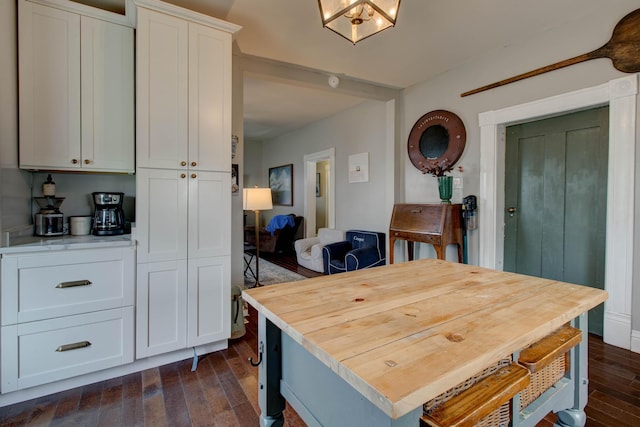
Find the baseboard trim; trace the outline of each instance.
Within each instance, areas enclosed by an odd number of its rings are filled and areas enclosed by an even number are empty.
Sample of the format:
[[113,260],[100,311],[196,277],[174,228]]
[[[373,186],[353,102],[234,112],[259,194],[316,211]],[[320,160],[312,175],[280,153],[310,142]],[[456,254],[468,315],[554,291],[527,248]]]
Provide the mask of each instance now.
[[625,314],[609,312],[605,312],[604,319],[604,342],[611,345],[626,349],[631,349],[631,316]]
[[631,335],[631,351],[636,353],[640,353],[640,331],[636,330],[632,330]]

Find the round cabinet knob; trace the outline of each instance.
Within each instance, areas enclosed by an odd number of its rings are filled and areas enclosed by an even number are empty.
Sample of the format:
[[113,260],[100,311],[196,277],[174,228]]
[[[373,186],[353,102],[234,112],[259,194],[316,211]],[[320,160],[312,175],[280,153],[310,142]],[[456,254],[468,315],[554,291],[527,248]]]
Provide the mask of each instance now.
[[197,163],[195,162],[191,162],[191,166],[193,167],[197,166]]
[[186,166],[187,164],[187,162],[186,161],[182,161],[180,164],[182,165],[180,166]]
[[85,158],[84,163],[88,165],[89,164],[91,163],[91,160],[87,159],[86,160]]
[[78,162],[78,160],[76,159],[72,159],[71,162],[73,164],[77,164]]
[[191,178],[196,178],[197,176],[195,173],[193,174],[191,174]]
[[184,179],[185,177],[186,179],[186,174],[183,173],[179,176]]

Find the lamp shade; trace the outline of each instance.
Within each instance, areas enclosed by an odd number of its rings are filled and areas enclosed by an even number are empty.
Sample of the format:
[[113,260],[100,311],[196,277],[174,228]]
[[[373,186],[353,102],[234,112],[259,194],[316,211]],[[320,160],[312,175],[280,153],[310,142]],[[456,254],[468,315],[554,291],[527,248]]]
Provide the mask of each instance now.
[[268,210],[273,208],[272,201],[271,188],[244,188],[243,191],[243,210],[252,210],[257,211]]
[[355,44],[360,41],[378,32],[395,25],[398,11],[400,4],[400,0],[318,0],[323,26],[335,32]]

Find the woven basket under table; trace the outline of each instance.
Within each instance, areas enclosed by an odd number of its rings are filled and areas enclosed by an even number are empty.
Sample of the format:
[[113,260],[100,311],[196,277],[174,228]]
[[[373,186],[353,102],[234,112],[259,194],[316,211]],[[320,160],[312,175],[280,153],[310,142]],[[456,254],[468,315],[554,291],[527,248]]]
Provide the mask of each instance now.
[[[468,389],[483,379],[491,375],[501,368],[510,365],[513,361],[509,358],[504,358],[495,365],[485,369],[481,372],[475,375],[451,389],[431,400],[423,404],[423,413],[427,414],[436,408],[441,404]],[[510,401],[502,405],[497,409],[479,422],[475,427],[508,427],[511,418]]]
[[520,395],[520,408],[522,409],[529,405],[560,380],[568,370],[569,358],[569,353],[564,353],[552,361],[549,365],[538,371],[531,374],[531,380],[530,385],[523,390]]

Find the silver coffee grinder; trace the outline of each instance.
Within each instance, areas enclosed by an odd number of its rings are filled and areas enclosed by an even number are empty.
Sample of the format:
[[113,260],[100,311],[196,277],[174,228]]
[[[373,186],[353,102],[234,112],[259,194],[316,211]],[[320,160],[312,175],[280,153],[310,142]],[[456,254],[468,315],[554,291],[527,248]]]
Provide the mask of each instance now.
[[65,198],[64,197],[47,196],[43,197],[35,197],[33,198],[40,208],[40,211],[34,215],[34,223],[35,227],[34,234],[37,236],[60,236],[64,234],[64,216],[62,212],[60,212],[59,208]]

